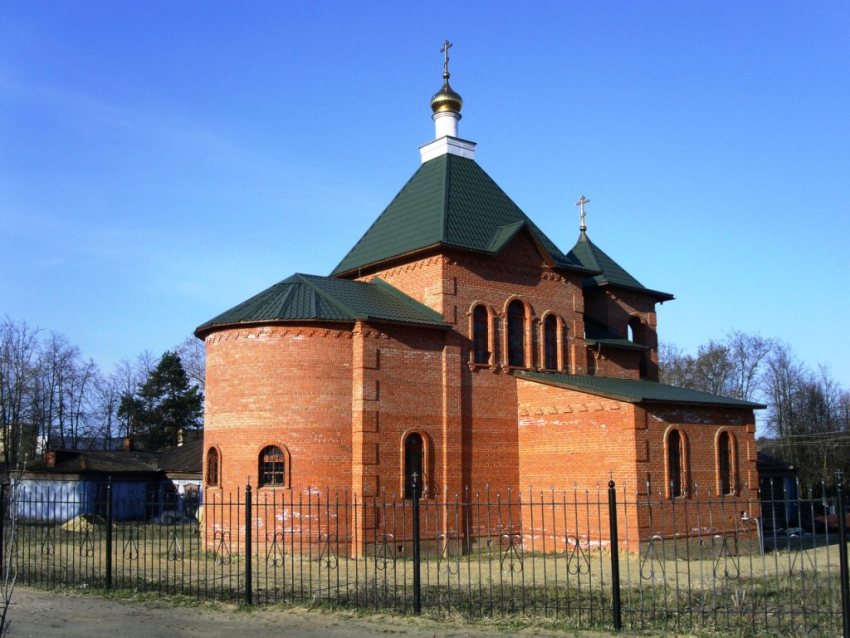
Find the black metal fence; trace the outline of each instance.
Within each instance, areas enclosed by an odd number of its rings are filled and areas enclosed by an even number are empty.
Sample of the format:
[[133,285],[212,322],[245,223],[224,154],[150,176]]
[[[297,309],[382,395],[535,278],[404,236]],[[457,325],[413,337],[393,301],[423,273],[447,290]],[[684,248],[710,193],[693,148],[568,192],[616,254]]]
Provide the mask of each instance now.
[[115,511],[153,511],[148,508],[120,507],[108,484],[94,510],[68,518],[62,512],[80,511],[78,496],[71,502],[46,496],[24,502],[15,487],[5,488],[0,555],[19,582],[40,586],[150,591],[251,604],[310,601],[344,607],[474,617],[513,615],[551,620],[554,626],[574,628],[736,632],[742,635],[769,633],[781,635],[850,635],[845,496],[841,479],[832,485],[804,491],[798,484],[765,491],[765,498],[727,495],[718,498],[695,487],[689,495],[674,499],[609,483],[606,487],[513,494],[470,492],[437,499],[358,498],[342,492],[269,490],[255,494],[250,487],[231,496],[209,491],[196,517],[163,512],[148,520],[118,520]]

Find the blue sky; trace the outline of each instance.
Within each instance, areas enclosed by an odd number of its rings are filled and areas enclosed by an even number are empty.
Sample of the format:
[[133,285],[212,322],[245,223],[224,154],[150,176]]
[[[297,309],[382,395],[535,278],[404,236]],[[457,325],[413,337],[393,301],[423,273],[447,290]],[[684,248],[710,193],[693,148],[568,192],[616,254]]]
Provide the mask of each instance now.
[[577,197],[587,194],[589,236],[647,286],[677,295],[659,309],[660,338],[689,350],[733,328],[786,340],[808,365],[826,364],[841,384],[850,387],[850,351],[844,338],[850,313],[850,221],[850,2],[695,2],[407,3],[43,2],[4,0],[0,10],[0,314],[64,334],[105,368],[146,349],[158,354],[182,341],[194,327],[293,272],[328,274],[419,165],[418,147],[434,137],[428,102],[440,85],[442,40],[452,40],[452,85],[466,100],[459,135],[479,143],[477,161],[551,238],[567,250],[578,236]]

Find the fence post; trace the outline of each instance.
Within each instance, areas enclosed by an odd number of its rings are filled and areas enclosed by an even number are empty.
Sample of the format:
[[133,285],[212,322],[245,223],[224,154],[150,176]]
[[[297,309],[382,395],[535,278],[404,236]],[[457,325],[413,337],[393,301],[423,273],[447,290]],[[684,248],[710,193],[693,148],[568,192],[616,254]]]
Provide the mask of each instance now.
[[416,473],[412,474],[412,511],[413,545],[413,608],[416,615],[421,614],[421,594],[420,571],[420,535],[419,500],[418,477]]
[[608,484],[609,529],[610,537],[611,561],[612,595],[612,608],[614,629],[619,632],[621,629],[621,610],[620,587],[619,555],[618,550],[618,526],[616,504],[616,494],[615,483],[612,478]]
[[249,481],[245,490],[245,581],[245,605],[253,605],[253,593],[252,589],[253,585],[252,572],[252,489]]
[[113,530],[113,505],[112,501],[113,487],[112,475],[107,478],[105,497],[106,501],[105,505],[106,511],[106,544],[105,548],[106,558],[105,556],[106,563],[105,568],[106,572],[105,577],[106,580],[105,587],[108,592],[112,587],[113,551],[112,553]]
[[847,534],[846,515],[844,508],[844,495],[843,472],[838,471],[836,486],[839,527],[839,544],[841,588],[843,631],[844,638],[850,638],[850,582],[848,574]]

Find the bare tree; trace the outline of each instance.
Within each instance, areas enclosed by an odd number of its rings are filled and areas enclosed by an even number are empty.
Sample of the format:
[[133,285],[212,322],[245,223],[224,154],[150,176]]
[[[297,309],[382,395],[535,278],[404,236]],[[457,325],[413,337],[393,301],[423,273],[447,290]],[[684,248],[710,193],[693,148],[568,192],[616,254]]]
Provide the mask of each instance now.
[[0,443],[2,447],[3,460],[10,468],[17,464],[20,447],[20,443],[24,430],[32,427],[29,411],[30,407],[29,400],[32,388],[33,370],[38,348],[37,331],[28,327],[26,323],[16,323],[6,316],[0,326]]
[[808,482],[832,481],[835,470],[850,471],[850,429],[848,393],[837,384],[827,369],[822,367],[814,374],[798,360],[787,344],[777,344],[767,361],[768,365],[765,378],[769,407],[769,428],[777,439],[764,443],[777,454],[797,467],[800,478]]
[[121,427],[121,436],[130,438],[135,428],[134,418],[136,412],[132,410],[122,409],[122,404],[126,401],[125,397],[133,397],[136,393],[138,388],[148,376],[155,365],[153,355],[147,350],[138,355],[134,363],[124,358],[120,361],[110,378],[118,394],[118,402],[115,408],[115,417]]
[[721,342],[712,340],[699,348],[696,357],[685,354],[682,350],[669,344],[662,344],[659,350],[659,370],[661,382],[745,400],[754,400],[761,392],[762,374],[773,345],[772,340],[734,330],[727,334],[725,340]]
[[91,422],[95,412],[94,403],[94,382],[98,375],[98,369],[93,360],[76,362],[71,369],[72,374],[65,388],[65,399],[67,403],[66,420],[66,432],[65,440],[70,447],[77,448],[81,440],[91,438],[92,433],[97,429]]
[[202,393],[205,389],[205,372],[206,358],[205,343],[199,339],[190,335],[175,349],[180,359],[184,369],[192,384],[196,386]]
[[730,381],[733,371],[733,366],[730,359],[729,350],[724,344],[711,340],[708,344],[700,347],[694,363],[693,379],[695,389],[718,395],[725,395],[730,393]]
[[802,363],[798,361],[788,345],[784,343],[777,343],[767,361],[767,366],[765,378],[765,390],[769,403],[769,417],[768,424],[774,434],[779,437],[788,437],[802,433],[802,423],[799,412],[799,396],[805,375],[805,370]]
[[93,412],[93,420],[96,425],[95,433],[102,442],[105,449],[112,449],[114,440],[119,437],[117,412],[121,394],[118,380],[116,375],[105,376],[99,372],[93,380],[94,407]]
[[753,400],[760,390],[761,378],[766,360],[770,353],[774,344],[773,340],[756,335],[744,333],[737,330],[733,330],[726,334],[726,343],[727,352],[732,368],[729,388],[731,396],[744,400]]
[[692,387],[693,383],[693,375],[694,359],[689,355],[685,354],[682,349],[672,344],[662,342],[659,347],[659,380],[663,383],[680,387]]

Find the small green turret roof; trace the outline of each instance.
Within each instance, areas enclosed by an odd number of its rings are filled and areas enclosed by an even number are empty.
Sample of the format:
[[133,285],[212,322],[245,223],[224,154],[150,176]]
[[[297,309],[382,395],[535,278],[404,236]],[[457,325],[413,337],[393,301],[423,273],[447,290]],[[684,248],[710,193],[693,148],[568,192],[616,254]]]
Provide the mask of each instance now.
[[549,263],[555,267],[589,271],[573,256],[565,254],[539,229],[474,160],[448,153],[423,163],[394,199],[333,271],[331,276],[344,276],[400,256],[441,245],[493,255],[498,254],[521,230],[526,229]]
[[671,294],[646,288],[607,254],[590,240],[585,230],[581,230],[579,239],[568,255],[586,268],[601,273],[587,279],[584,285],[588,287],[612,285],[634,290],[648,294],[661,301],[671,300],[675,297]]
[[653,381],[551,373],[516,370],[513,374],[520,378],[543,384],[582,392],[635,404],[652,403],[754,409],[764,409],[766,405],[660,383]]
[[427,327],[443,328],[447,327],[438,313],[377,278],[369,282],[362,282],[303,274],[295,274],[252,297],[198,327],[194,334],[201,338],[215,328],[237,324],[296,322],[337,322],[350,323],[358,320],[409,324]]

